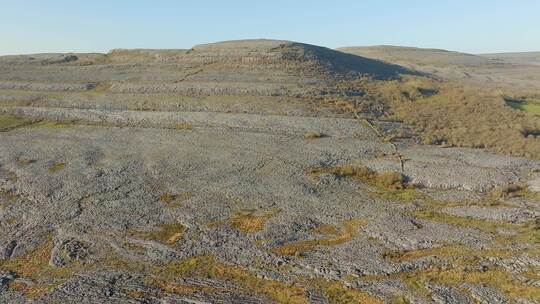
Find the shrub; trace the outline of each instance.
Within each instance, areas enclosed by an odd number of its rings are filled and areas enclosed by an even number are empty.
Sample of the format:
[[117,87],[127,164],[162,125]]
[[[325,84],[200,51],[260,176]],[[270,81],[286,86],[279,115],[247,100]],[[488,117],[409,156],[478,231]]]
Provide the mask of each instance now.
[[358,98],[356,102],[359,109],[361,104],[376,101],[383,104],[385,119],[397,120],[413,126],[416,134],[425,144],[478,148],[485,148],[498,153],[540,159],[540,118],[521,110],[517,110],[507,105],[504,95],[500,92],[479,87],[466,86],[446,81],[442,82],[423,77],[405,76],[398,80],[388,81],[379,81],[371,79],[365,79],[357,80],[356,87],[362,87],[366,94]]
[[165,193],[160,196],[159,201],[167,204],[171,203],[175,200],[176,196],[169,193]]
[[403,174],[391,171],[387,171],[377,175],[376,178],[377,183],[383,187],[386,188],[393,190],[397,190],[405,188],[405,180]]
[[323,137],[323,134],[319,133],[320,132],[311,131],[309,132],[308,132],[303,136],[307,139],[315,139]]
[[57,163],[48,168],[49,172],[54,173],[55,173],[65,168],[66,164],[67,163],[61,162]]
[[193,125],[189,123],[185,122],[181,123],[178,123],[171,127],[171,129],[182,130],[191,130],[193,129]]
[[512,184],[501,187],[494,188],[489,192],[489,196],[493,199],[503,199],[510,198],[518,196],[521,191],[525,189],[524,186],[516,184]]

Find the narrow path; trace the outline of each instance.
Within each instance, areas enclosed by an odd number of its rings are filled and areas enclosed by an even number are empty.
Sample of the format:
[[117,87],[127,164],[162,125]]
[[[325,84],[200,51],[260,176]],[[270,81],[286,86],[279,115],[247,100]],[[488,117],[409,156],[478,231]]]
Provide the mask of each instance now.
[[394,155],[395,155],[400,166],[400,171],[403,175],[404,171],[404,163],[402,155],[400,154],[398,149],[396,145],[390,140],[388,140],[376,126],[366,118],[362,118],[356,111],[352,110],[351,112],[355,115],[356,119],[362,122],[375,132],[377,136],[383,143],[387,143],[391,145],[394,151]]
[[[367,119],[363,117],[362,121],[364,121],[370,128],[374,130],[374,131],[381,140],[385,143],[387,143],[391,145],[394,151],[394,155],[395,155],[400,165],[400,169],[401,173],[404,173],[404,164],[403,159],[401,155],[398,150],[397,146],[390,140],[386,139],[385,137],[376,126]],[[362,119],[356,114],[355,112],[355,116],[359,119]]]
[[185,81],[189,78],[201,73],[204,71],[204,68],[207,68],[217,63],[218,62],[211,62],[209,63],[201,64],[198,69],[192,72],[189,72],[186,74],[180,79],[176,81],[173,82],[176,83],[177,83]]

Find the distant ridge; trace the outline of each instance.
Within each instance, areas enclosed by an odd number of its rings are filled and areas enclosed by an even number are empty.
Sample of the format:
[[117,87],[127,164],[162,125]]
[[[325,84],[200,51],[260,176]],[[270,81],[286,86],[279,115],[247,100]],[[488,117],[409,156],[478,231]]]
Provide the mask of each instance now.
[[476,55],[440,49],[409,47],[381,45],[379,46],[369,46],[347,47],[338,48],[338,50],[364,57],[398,63],[400,62],[424,65],[431,65],[440,66],[449,64],[463,66],[477,66],[490,63],[491,59]]
[[141,64],[156,63],[160,64],[223,63],[239,63],[256,67],[262,65],[287,67],[287,70],[297,70],[308,74],[329,77],[355,77],[363,75],[381,79],[395,78],[402,74],[419,74],[414,71],[398,65],[314,45],[282,40],[255,39],[251,40],[241,40],[227,41],[197,45],[190,49],[114,49],[106,54],[45,54],[4,56],[0,57],[0,64],[23,64],[48,65],[52,64],[75,65],[122,64]]
[[540,65],[540,52],[513,52],[511,53],[503,53],[481,54],[480,56],[494,60],[499,61],[506,63],[516,64],[533,65]]

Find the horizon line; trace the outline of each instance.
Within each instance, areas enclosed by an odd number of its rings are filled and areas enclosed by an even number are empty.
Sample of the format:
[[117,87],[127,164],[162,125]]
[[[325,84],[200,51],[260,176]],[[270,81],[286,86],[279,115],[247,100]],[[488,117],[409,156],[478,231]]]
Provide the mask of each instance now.
[[490,55],[501,54],[524,53],[529,53],[540,52],[540,50],[500,51],[478,52],[471,52],[445,48],[437,47],[428,47],[411,45],[379,44],[364,44],[348,45],[333,47],[305,42],[282,39],[258,38],[248,38],[246,39],[240,39],[222,40],[213,42],[199,43],[195,44],[188,48],[178,47],[159,47],[155,48],[149,47],[114,47],[107,50],[73,50],[47,51],[49,50],[41,51],[25,51],[18,53],[5,53],[0,50],[0,56],[36,55],[41,54],[107,54],[117,50],[188,50],[200,45],[227,42],[257,40],[271,40],[305,44],[328,48],[334,50],[340,51],[340,49],[359,47],[394,47],[413,48],[429,50],[436,50],[454,52],[473,55]]

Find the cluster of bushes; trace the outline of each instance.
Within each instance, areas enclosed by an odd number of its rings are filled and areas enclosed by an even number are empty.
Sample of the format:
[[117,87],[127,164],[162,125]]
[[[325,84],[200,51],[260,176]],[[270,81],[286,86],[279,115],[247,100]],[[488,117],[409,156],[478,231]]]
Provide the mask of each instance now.
[[514,109],[506,105],[502,92],[460,85],[446,82],[444,83],[424,77],[406,76],[399,80],[389,81],[360,80],[359,85],[365,88],[366,94],[363,98],[367,100],[378,100],[389,105],[386,117],[390,119],[402,121],[414,126],[418,136],[424,143],[451,146],[482,148],[486,148],[494,152],[517,156],[540,159],[540,118],[528,113]]

